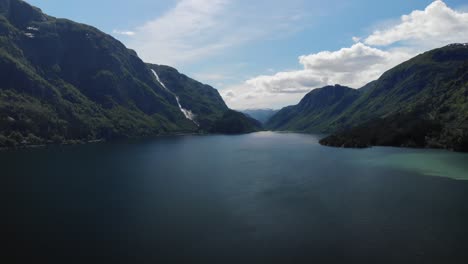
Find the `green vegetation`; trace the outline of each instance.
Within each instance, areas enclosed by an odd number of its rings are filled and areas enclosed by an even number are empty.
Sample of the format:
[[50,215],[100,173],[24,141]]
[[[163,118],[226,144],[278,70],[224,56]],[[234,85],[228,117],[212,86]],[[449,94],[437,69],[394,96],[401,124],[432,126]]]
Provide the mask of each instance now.
[[180,98],[181,104],[195,113],[200,124],[200,128],[184,116],[179,109],[174,95],[166,90],[158,83],[147,64],[142,61],[134,51],[128,49],[120,42],[93,27],[45,15],[38,9],[20,0],[0,0],[0,92],[0,148],[5,147],[51,143],[72,143],[103,139],[128,138],[162,134],[209,131],[215,120],[222,117],[228,109],[215,89],[192,80],[169,67],[151,65],[160,72],[161,78],[171,86]]
[[178,96],[182,107],[191,111],[196,117],[196,122],[200,125],[200,129],[204,131],[210,130],[216,120],[222,117],[228,108],[217,90],[210,86],[199,82],[188,77],[180,73],[175,69],[171,67],[162,65],[148,64],[148,66],[156,72],[165,86]]
[[[467,145],[468,125],[468,46],[463,44],[454,44],[424,53],[386,72],[377,80],[346,96],[337,97],[330,93],[325,93],[330,87],[315,90],[310,93],[296,106],[292,106],[284,109],[271,119],[267,126],[271,129],[335,133],[321,142],[325,145],[359,147],[379,145],[447,148],[462,151],[468,151]],[[312,104],[310,102],[325,102],[324,105]],[[337,108],[336,103],[343,107]],[[346,103],[342,102],[346,97]]]
[[327,132],[332,122],[342,114],[360,96],[360,91],[347,87],[336,85],[334,86],[327,86],[320,89],[316,89],[307,94],[298,105],[286,107],[282,109],[269,120],[266,125],[268,129],[288,131],[313,132]]
[[412,114],[397,114],[390,117],[374,120],[341,133],[334,134],[321,140],[320,143],[324,145],[340,147],[357,147],[357,148],[373,146],[373,145],[384,146],[420,147],[427,147],[427,140],[441,133],[442,125],[435,121],[421,119]]
[[262,126],[260,122],[252,118],[246,116],[242,113],[232,110],[227,110],[223,115],[223,116],[216,121],[210,130],[211,133],[233,134],[248,133],[257,131],[261,130]]

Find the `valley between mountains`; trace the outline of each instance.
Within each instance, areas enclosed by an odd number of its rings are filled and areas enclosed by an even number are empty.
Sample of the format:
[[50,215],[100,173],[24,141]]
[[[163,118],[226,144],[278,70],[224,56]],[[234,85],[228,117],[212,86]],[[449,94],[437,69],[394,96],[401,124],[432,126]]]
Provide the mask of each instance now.
[[328,134],[320,143],[324,145],[342,147],[397,146],[405,147],[440,148],[468,152],[468,44],[453,44],[423,53],[387,71],[378,79],[358,89],[335,85],[312,90],[296,105],[286,107],[278,111],[268,109],[239,112],[229,108],[215,88],[192,79],[169,66],[143,62],[134,51],[127,48],[119,41],[91,26],[53,17],[21,0],[0,0],[0,112],[0,149],[54,143],[73,143],[178,134],[196,134],[217,133],[234,134],[268,130]]

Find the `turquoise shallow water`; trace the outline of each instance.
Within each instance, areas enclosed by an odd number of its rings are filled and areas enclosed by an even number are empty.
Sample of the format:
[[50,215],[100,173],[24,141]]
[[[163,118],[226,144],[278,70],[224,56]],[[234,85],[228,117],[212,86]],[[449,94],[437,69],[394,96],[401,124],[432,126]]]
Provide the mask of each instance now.
[[[398,152],[375,157],[370,157],[362,161],[365,164],[372,166],[378,166],[392,168],[402,169],[425,175],[432,176],[446,177],[459,180],[468,180],[468,159],[467,154],[457,153],[438,150],[415,150],[405,149]],[[385,153],[389,151],[383,148],[380,148],[375,151],[377,156],[379,152]]]
[[98,262],[103,263],[465,263],[468,258],[468,155],[443,151],[390,148],[344,149],[324,147],[318,144],[318,136],[302,134],[263,132],[236,136],[183,136],[76,146],[56,146],[47,148],[0,152],[1,179],[0,190],[0,241],[7,245],[6,251],[19,262],[76,263]]

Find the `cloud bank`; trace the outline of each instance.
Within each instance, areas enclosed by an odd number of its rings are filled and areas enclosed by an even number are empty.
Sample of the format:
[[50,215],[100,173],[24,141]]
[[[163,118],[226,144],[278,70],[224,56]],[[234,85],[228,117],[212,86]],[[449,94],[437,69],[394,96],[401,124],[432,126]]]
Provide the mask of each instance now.
[[421,52],[449,44],[459,42],[463,43],[468,42],[468,12],[457,11],[450,8],[442,1],[435,1],[423,10],[416,10],[407,15],[403,15],[397,23],[388,27],[376,30],[366,37],[353,37],[354,45],[335,51],[324,51],[298,57],[302,70],[279,72],[275,74],[258,76],[250,79],[239,85],[233,86],[220,92],[229,106],[237,109],[271,107],[277,107],[298,102],[303,95],[313,89],[332,84],[341,84],[355,88],[359,88],[369,82],[378,78],[383,72],[412,57]]

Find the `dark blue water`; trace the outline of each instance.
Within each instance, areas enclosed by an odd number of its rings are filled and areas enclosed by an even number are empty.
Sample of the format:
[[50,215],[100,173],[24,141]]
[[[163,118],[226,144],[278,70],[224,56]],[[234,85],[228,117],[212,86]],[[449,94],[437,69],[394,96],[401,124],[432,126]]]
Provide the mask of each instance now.
[[468,263],[468,181],[460,180],[468,177],[468,155],[442,151],[378,148],[362,150],[337,149],[320,146],[315,136],[298,134],[263,133],[237,136],[192,136],[170,137],[139,141],[0,152],[1,180],[1,204],[0,239],[7,244],[0,258],[12,257],[16,262],[37,263],[46,260],[50,263],[340,263]]

